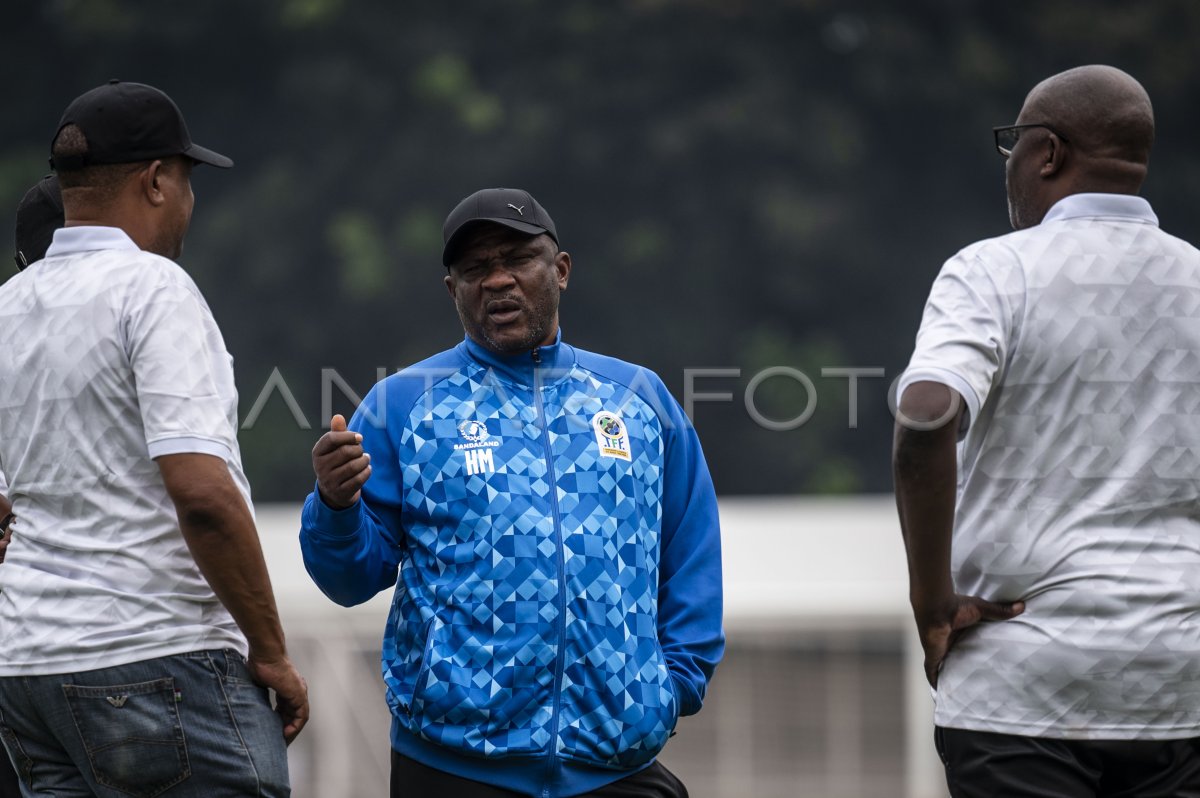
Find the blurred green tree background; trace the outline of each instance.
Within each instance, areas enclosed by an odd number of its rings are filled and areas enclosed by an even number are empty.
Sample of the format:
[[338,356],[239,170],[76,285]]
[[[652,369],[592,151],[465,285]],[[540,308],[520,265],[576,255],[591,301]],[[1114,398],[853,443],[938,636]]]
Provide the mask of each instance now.
[[[0,141],[0,205],[10,215],[27,186],[41,176],[60,112],[74,96],[113,77],[156,84],[180,103],[196,140],[236,159],[234,171],[196,170],[196,213],[182,262],[207,296],[235,358],[241,396],[243,456],[258,500],[299,501],[311,487],[309,451],[330,411],[349,412],[383,370],[393,370],[454,344],[463,334],[441,281],[441,221],[458,199],[483,186],[529,188],[550,211],[576,266],[562,314],[570,342],[649,366],[684,400],[690,369],[723,369],[726,376],[693,376],[695,391],[732,397],[694,401],[693,415],[721,493],[853,492],[890,490],[888,387],[906,364],[928,286],[945,259],[972,240],[1007,232],[1002,161],[993,149],[990,126],[1013,121],[1029,87],[1047,75],[1083,63],[1111,63],[1144,82],[1156,105],[1160,133],[1146,193],[1168,231],[1196,241],[1200,150],[1194,144],[1200,92],[1200,4],[1179,0],[1000,3],[965,0],[611,0],[475,0],[422,4],[366,0],[43,0],[0,7],[4,121]],[[757,412],[776,421],[794,418],[815,400],[809,420],[790,431],[765,428],[745,406],[746,389],[764,368],[801,371],[813,389],[787,374],[766,379],[752,395]],[[854,426],[847,378],[821,375],[829,368],[876,369],[859,382]]]

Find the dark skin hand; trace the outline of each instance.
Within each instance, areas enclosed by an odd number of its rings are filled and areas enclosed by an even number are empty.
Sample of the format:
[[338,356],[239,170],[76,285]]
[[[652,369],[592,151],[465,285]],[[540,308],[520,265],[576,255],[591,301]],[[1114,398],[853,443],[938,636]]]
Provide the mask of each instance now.
[[897,503],[907,555],[910,581],[910,599],[924,654],[924,671],[929,684],[936,689],[940,667],[958,638],[967,630],[983,621],[1006,621],[1024,612],[1024,602],[998,602],[955,592],[951,572],[951,546],[957,483],[957,434],[965,404],[960,395],[939,383],[917,382],[903,393],[895,429],[893,464]]
[[344,417],[340,414],[332,417],[329,431],[320,438],[312,451],[312,463],[317,479],[320,498],[326,505],[335,510],[346,509],[357,503],[361,495],[361,489],[371,474],[370,456],[363,451],[361,434],[348,431]]
[[5,496],[0,495],[0,563],[3,563],[7,548],[11,540],[12,532],[12,522],[15,521],[15,516],[12,512],[12,505]]

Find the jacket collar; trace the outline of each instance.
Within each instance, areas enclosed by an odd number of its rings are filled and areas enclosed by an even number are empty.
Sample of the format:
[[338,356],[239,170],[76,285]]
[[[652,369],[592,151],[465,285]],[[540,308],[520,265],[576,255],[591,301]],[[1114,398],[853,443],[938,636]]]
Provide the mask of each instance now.
[[561,341],[562,333],[560,328],[553,343],[513,355],[499,354],[484,347],[469,337],[465,337],[458,348],[469,359],[511,382],[526,386],[540,385],[557,382],[565,378],[567,373],[575,363],[574,349]]

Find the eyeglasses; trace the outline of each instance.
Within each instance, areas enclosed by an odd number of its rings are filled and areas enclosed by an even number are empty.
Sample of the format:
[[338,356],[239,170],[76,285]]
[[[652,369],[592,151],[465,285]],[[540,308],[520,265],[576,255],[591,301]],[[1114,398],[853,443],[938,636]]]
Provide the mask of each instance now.
[[993,127],[996,150],[1004,157],[1009,158],[1019,139],[1023,130],[1030,128],[1043,128],[1058,136],[1063,142],[1069,143],[1069,139],[1056,129],[1045,123],[1032,123],[1028,124]]

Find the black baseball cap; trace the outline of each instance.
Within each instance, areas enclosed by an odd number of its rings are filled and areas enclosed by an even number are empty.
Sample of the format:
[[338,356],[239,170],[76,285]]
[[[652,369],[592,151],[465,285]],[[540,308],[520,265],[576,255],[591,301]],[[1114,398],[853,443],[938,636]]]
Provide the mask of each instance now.
[[18,205],[15,226],[16,263],[18,270],[22,270],[29,265],[43,258],[52,240],[54,231],[64,225],[64,213],[58,177],[49,174],[28,190]]
[[87,140],[88,150],[85,155],[50,160],[55,171],[73,170],[92,165],[130,163],[178,155],[184,155],[198,162],[222,168],[232,167],[233,161],[227,157],[193,143],[182,115],[175,103],[163,92],[148,85],[114,79],[79,96],[68,106],[59,123],[55,136],[67,125],[73,124],[79,127]]
[[467,230],[477,222],[493,222],[530,235],[548,234],[558,244],[558,238],[553,221],[543,207],[526,191],[518,189],[492,188],[478,191],[463,199],[446,218],[443,229],[444,244],[443,265],[448,266],[453,262]]

